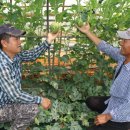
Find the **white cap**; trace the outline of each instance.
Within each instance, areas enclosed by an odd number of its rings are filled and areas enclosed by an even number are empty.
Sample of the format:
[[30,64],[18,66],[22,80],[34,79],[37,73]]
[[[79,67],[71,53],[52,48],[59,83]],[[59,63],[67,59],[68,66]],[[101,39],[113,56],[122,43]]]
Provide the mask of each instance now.
[[130,28],[125,31],[117,31],[117,34],[119,38],[124,39],[130,39]]

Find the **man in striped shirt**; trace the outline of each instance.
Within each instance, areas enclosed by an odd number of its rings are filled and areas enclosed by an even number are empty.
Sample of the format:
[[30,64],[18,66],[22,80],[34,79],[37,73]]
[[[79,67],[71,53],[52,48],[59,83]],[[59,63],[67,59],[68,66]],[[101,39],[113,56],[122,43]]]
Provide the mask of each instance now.
[[97,97],[88,98],[90,99],[88,100],[87,101],[87,105],[94,110],[96,110],[99,112],[103,112],[96,117],[94,122],[95,124],[93,127],[89,128],[86,129],[89,130],[130,130],[130,28],[125,31],[118,31],[118,36],[120,39],[120,43],[121,49],[117,48],[114,47],[99,38],[94,34],[90,31],[90,27],[89,24],[82,26],[81,28],[77,27],[80,31],[87,35],[88,38],[94,42],[99,50],[105,53],[114,59],[118,64],[115,73],[113,81],[111,86],[110,93],[110,97],[98,97],[98,99],[93,99]]
[[23,62],[32,61],[36,59],[37,58],[49,48],[50,44],[58,35],[59,34],[53,34],[49,33],[48,36],[47,40],[46,40],[38,46],[31,50],[27,51],[21,51],[21,44],[20,37],[25,34],[25,32],[17,29],[10,24],[5,24],[1,26],[0,27],[0,122],[12,122],[11,125],[11,130],[26,130],[26,129],[34,119],[38,112],[38,105],[40,104],[43,108],[44,109],[49,109],[51,105],[51,101],[47,98],[45,98],[37,96],[33,96],[28,93],[23,91],[21,88],[21,63]]

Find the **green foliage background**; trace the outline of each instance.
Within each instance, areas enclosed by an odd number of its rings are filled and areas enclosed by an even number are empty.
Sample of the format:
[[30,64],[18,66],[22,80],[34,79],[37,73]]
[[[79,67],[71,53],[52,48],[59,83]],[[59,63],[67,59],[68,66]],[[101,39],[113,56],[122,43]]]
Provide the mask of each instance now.
[[[46,111],[39,107],[40,112],[34,123],[29,129],[36,130],[81,130],[85,127],[89,125],[88,120],[93,117],[96,113],[91,112],[86,106],[85,101],[88,96],[95,95],[109,95],[109,89],[112,78],[111,76],[115,70],[109,65],[115,62],[110,58],[105,59],[105,54],[101,54],[90,40],[83,34],[78,31],[75,26],[75,18],[80,17],[84,22],[88,21],[91,26],[91,30],[104,40],[115,46],[118,46],[118,40],[116,36],[117,30],[123,30],[129,28],[130,22],[129,13],[130,15],[130,0],[91,0],[85,3],[85,7],[80,4],[81,0],[77,0],[77,4],[73,4],[70,8],[64,9],[61,13],[59,10],[64,4],[65,0],[48,0],[51,6],[49,9],[49,14],[55,16],[55,21],[63,23],[62,32],[66,35],[62,38],[63,39],[59,38],[55,41],[53,50],[47,51],[49,52],[40,58],[44,60],[48,58],[48,61],[53,58],[53,63],[47,66],[43,66],[41,63],[33,62],[33,64],[23,64],[23,75],[26,73],[27,75],[23,77],[23,89],[35,95],[45,96],[51,99],[53,103],[50,110]],[[23,30],[27,30],[27,37],[25,38],[26,44],[24,44],[24,49],[30,49],[42,41],[41,33],[47,30],[45,23],[47,15],[47,10],[43,11],[43,6],[46,6],[47,0],[15,0],[14,4],[9,3],[5,1],[0,1],[4,4],[0,4],[0,24],[7,23],[11,23],[17,27]],[[71,63],[69,69],[65,67],[60,65],[60,61],[64,62],[65,65],[68,61],[74,57],[75,61]],[[86,71],[91,69],[91,65],[96,64],[95,74],[91,76],[86,73]],[[77,43],[72,47],[68,46],[72,36],[75,37]],[[5,129],[9,129],[9,124],[1,124],[0,127],[4,127]],[[59,59],[58,66],[54,66],[55,57]],[[60,51],[58,50],[64,49],[65,55],[61,56]],[[31,17],[27,16],[27,12],[33,12],[33,15]],[[44,71],[44,76],[39,74]],[[22,3],[23,8],[19,5]],[[39,30],[37,34],[35,30]],[[27,2],[29,6],[26,6]],[[61,42],[65,44],[60,44]]]

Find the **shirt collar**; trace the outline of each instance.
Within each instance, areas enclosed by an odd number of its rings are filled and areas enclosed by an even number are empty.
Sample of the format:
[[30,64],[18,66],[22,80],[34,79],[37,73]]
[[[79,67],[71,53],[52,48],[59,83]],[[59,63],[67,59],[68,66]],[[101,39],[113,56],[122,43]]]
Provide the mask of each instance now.
[[3,60],[12,64],[13,62],[10,58],[5,52],[0,49],[0,53],[2,57],[2,61]]

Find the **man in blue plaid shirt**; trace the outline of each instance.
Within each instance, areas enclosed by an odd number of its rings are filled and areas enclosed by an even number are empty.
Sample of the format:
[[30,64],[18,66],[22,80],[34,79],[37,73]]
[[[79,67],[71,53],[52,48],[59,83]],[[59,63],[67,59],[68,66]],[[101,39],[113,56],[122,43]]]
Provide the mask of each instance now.
[[11,122],[11,130],[26,130],[26,129],[34,119],[38,112],[38,104],[39,104],[45,109],[49,109],[51,105],[51,101],[47,98],[45,98],[37,96],[33,96],[28,93],[24,92],[21,88],[21,63],[23,62],[32,61],[36,59],[50,47],[50,43],[59,35],[57,34],[53,34],[49,33],[48,36],[47,40],[46,40],[38,46],[33,49],[34,50],[25,51],[21,51],[21,44],[20,37],[25,34],[25,32],[17,29],[10,24],[5,24],[1,26],[0,27],[0,122]]
[[89,128],[86,129],[89,130],[130,130],[130,28],[124,31],[117,31],[118,36],[120,39],[120,43],[121,49],[112,46],[105,41],[104,41],[99,38],[94,34],[90,31],[90,27],[89,24],[88,24],[78,28],[80,27],[77,27],[80,31],[87,35],[88,38],[94,42],[99,50],[105,53],[114,59],[118,64],[115,73],[114,77],[110,90],[110,97],[92,97],[88,98],[86,102],[89,108],[90,108],[100,113],[102,113],[95,117],[95,122],[94,120],[95,125],[93,127]]

